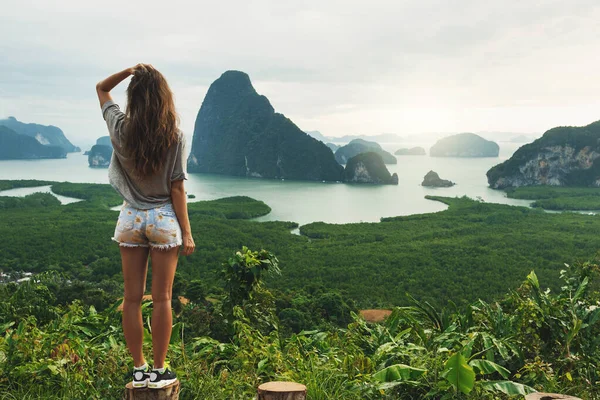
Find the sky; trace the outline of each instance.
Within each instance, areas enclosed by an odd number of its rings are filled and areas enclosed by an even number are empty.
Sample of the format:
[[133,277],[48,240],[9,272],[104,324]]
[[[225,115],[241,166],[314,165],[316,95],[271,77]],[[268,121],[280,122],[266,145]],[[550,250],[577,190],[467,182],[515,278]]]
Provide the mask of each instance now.
[[[175,95],[182,128],[189,136],[193,133],[195,118],[210,84],[226,70],[236,69],[248,73],[256,90],[269,98],[276,111],[284,114],[304,130],[317,130],[328,136],[393,133],[403,136],[436,132],[473,132],[490,131],[540,134],[557,125],[584,125],[600,119],[600,2],[596,0],[342,0],[149,1],[0,0],[0,118],[13,116],[22,121],[59,126],[75,145],[87,145],[106,133],[95,91],[95,84],[110,74],[142,62],[152,64],[166,76]],[[113,89],[113,96],[123,107],[127,81]]]

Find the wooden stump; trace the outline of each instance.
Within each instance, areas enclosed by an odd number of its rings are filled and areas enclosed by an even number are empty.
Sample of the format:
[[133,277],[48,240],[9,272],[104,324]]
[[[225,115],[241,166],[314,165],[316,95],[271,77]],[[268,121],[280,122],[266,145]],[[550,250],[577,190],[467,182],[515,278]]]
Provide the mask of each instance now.
[[561,394],[536,392],[525,396],[525,400],[582,400],[580,398]]
[[293,382],[268,382],[260,385],[258,388],[258,400],[305,400],[307,395],[306,386],[304,385]]
[[126,386],[126,391],[123,400],[179,400],[180,384],[178,380],[172,384],[160,389],[140,388],[133,388],[131,381]]

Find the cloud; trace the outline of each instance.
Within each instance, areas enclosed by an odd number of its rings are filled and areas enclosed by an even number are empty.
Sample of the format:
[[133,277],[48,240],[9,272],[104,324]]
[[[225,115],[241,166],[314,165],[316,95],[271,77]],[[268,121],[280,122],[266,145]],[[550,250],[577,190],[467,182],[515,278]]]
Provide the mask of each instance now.
[[[330,136],[356,133],[501,130],[542,131],[551,124],[583,124],[599,118],[594,108],[600,85],[594,75],[600,66],[596,22],[600,17],[600,4],[591,0],[526,2],[479,0],[315,1],[264,0],[207,2],[169,1],[20,1],[6,0],[0,20],[0,116],[13,115],[26,121],[57,125],[89,142],[105,133],[93,87],[97,81],[118,70],[140,62],[150,62],[163,71],[174,89],[185,132],[192,132],[194,120],[208,86],[225,70],[238,69],[249,73],[257,90],[268,96],[275,108],[306,129],[317,129]],[[124,87],[115,88],[116,97],[122,102]]]

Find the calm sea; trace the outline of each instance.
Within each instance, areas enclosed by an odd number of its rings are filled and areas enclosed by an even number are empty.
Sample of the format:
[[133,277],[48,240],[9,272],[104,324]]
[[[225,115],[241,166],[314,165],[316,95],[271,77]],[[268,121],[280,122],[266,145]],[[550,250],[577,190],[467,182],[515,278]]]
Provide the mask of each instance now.
[[[258,220],[277,220],[294,221],[303,224],[315,221],[338,223],[378,221],[382,217],[437,212],[447,208],[443,204],[425,199],[425,195],[437,195],[453,197],[466,195],[472,198],[480,198],[487,202],[521,205],[528,205],[529,201],[507,199],[504,192],[488,189],[486,172],[493,166],[509,158],[520,145],[500,142],[500,158],[435,158],[427,156],[397,156],[398,164],[388,166],[389,171],[399,175],[399,184],[376,186],[352,184],[250,179],[207,174],[190,174],[186,187],[189,194],[194,194],[197,198],[189,201],[208,200],[231,196],[243,195],[262,200],[272,208],[272,212]],[[29,179],[97,183],[108,183],[107,170],[88,167],[87,157],[80,153],[73,153],[65,159],[16,161],[0,161],[0,179]],[[423,188],[420,184],[428,170],[434,170],[444,179],[452,180],[458,184],[451,188]],[[399,148],[420,145],[428,150],[431,144],[385,144],[381,146],[392,153]],[[0,192],[0,195],[23,195],[31,193],[36,189],[26,188]],[[65,203],[70,199],[60,198]],[[48,192],[49,187],[41,189]]]

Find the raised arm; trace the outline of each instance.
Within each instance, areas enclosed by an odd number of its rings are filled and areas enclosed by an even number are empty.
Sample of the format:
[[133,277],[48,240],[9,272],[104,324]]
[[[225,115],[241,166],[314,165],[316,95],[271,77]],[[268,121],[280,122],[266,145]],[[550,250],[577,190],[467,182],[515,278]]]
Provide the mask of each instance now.
[[136,66],[129,68],[123,70],[112,75],[101,81],[96,84],[96,90],[100,103],[101,108],[106,101],[113,100],[109,92],[121,82],[134,73],[137,68],[144,68],[142,64],[137,64]]
[[176,215],[182,231],[182,254],[187,256],[193,253],[195,249],[195,244],[192,236],[187,207],[187,199],[184,187],[184,180],[171,181],[171,197],[174,209]]

